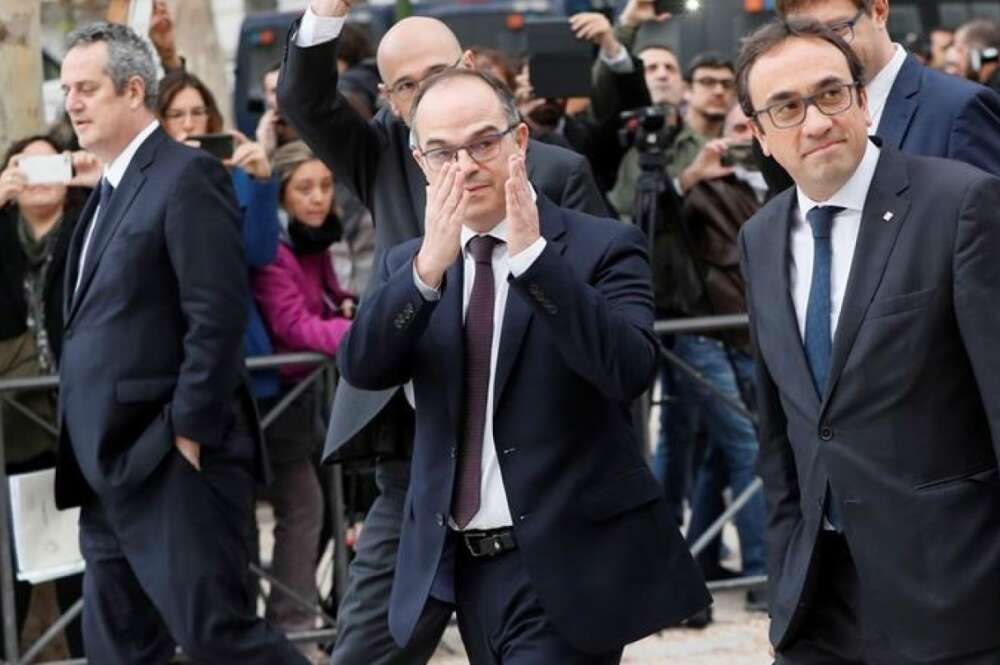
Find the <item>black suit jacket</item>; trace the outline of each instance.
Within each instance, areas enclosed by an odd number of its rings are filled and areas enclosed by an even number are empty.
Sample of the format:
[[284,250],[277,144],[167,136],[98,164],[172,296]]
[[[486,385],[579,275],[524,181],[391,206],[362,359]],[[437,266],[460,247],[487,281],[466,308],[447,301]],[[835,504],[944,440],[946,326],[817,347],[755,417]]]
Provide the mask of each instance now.
[[[629,406],[652,383],[657,357],[649,267],[642,234],[633,227],[561,209],[540,196],[539,205],[542,233],[549,243],[534,264],[520,278],[511,278],[495,375],[493,427],[500,465],[521,557],[550,620],[571,645],[586,652],[607,652],[691,615],[711,601],[677,528],[672,528],[662,493],[639,451]],[[445,546],[456,465],[456,447],[461,439],[462,383],[463,298],[461,257],[447,272],[439,302],[424,301],[413,281],[413,260],[421,241],[416,239],[390,250],[381,265],[377,289],[362,305],[339,355],[341,372],[352,385],[376,391],[413,380],[417,404],[414,454],[389,613],[390,630],[398,643],[407,643],[426,601]]]
[[808,580],[822,523],[824,494],[828,481],[838,499],[843,528],[860,577],[861,605],[895,650],[912,661],[942,660],[1000,645],[1000,387],[1000,307],[1000,180],[959,162],[905,155],[885,145],[868,195],[832,351],[829,385],[821,399],[813,387],[789,290],[789,227],[796,205],[794,188],[775,198],[742,228],[740,240],[757,361],[757,397],[760,414],[760,470],[767,498],[772,641],[779,650],[793,639],[810,598]]
[[[423,234],[426,178],[413,158],[409,144],[409,129],[404,122],[383,108],[370,123],[363,119],[337,89],[338,76],[334,65],[338,39],[304,49],[295,45],[298,20],[290,28],[278,89],[279,106],[301,137],[334,172],[338,180],[354,190],[371,212],[375,223],[377,257],[393,246]],[[607,214],[607,209],[585,158],[569,150],[531,140],[527,156],[528,176],[541,193],[563,206],[598,215]],[[341,380],[338,387],[324,454],[327,459],[332,455],[351,457],[370,453],[367,440],[352,440],[385,406],[396,392],[395,388],[382,391],[360,391]]]
[[215,158],[171,140],[159,127],[139,147],[95,230],[78,290],[74,294],[82,245],[99,197],[97,190],[85,206],[70,245],[65,284],[65,327],[60,369],[61,385],[59,411],[61,438],[56,480],[57,503],[63,507],[78,504],[90,494],[121,496],[138,487],[173,447],[175,435],[187,437],[207,448],[220,445],[235,419],[234,400],[249,401],[242,358],[242,342],[246,324],[248,291],[239,212],[229,175]]

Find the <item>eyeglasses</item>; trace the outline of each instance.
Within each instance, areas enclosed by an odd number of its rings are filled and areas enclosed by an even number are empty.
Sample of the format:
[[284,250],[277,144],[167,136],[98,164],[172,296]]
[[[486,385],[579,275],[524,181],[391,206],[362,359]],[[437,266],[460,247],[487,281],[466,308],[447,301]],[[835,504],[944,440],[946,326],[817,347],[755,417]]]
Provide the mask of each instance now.
[[851,107],[853,99],[852,91],[861,85],[857,82],[836,84],[822,89],[813,95],[809,96],[798,96],[777,102],[752,114],[754,118],[764,113],[768,115],[775,128],[784,129],[795,127],[800,125],[805,121],[809,105],[815,105],[820,112],[827,116],[833,116],[844,112]]
[[403,100],[413,97],[419,89],[421,84],[429,78],[446,70],[457,67],[461,61],[461,56],[453,65],[438,65],[431,68],[426,72],[425,76],[417,80],[409,79],[405,79],[398,81],[388,88],[389,93]]
[[164,112],[164,119],[167,121],[175,121],[187,117],[194,119],[202,118],[208,115],[207,107],[201,106],[185,110],[181,109],[172,109]]
[[865,14],[865,10],[861,9],[851,19],[839,21],[836,21],[826,24],[832,31],[836,33],[848,43],[853,41],[855,34],[855,25]]
[[433,171],[438,171],[448,163],[457,161],[459,152],[464,150],[475,163],[481,164],[497,156],[502,138],[518,127],[522,123],[515,123],[502,132],[483,135],[465,144],[454,147],[446,147],[420,152]]
[[724,91],[732,91],[735,87],[735,79],[722,79],[711,77],[701,77],[694,79],[694,83],[703,87],[711,89],[721,85]]

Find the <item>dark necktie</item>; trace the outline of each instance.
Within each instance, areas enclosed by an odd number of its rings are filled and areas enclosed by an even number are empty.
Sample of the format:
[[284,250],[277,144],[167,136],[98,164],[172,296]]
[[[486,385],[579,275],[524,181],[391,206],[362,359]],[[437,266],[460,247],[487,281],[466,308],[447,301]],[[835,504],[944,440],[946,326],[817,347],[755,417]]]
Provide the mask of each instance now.
[[492,261],[493,249],[499,241],[491,236],[475,236],[468,242],[469,250],[475,261],[475,276],[465,319],[464,352],[464,416],[463,437],[458,457],[458,468],[451,513],[459,528],[464,529],[480,509],[481,465],[485,426],[488,410],[488,393],[494,321],[494,308],[495,294]]
[[87,233],[78,264],[77,287],[78,288],[88,260],[93,254],[102,234],[102,222],[106,219],[111,199],[115,189],[106,178],[102,176],[99,186],[99,204],[97,214],[92,221]]
[[832,257],[831,230],[833,218],[845,208],[833,206],[813,207],[805,216],[811,228],[814,240],[814,255],[811,286],[808,301],[805,326],[804,345],[810,369],[816,389],[821,399],[825,391],[828,378],[832,344],[831,307],[831,279]]

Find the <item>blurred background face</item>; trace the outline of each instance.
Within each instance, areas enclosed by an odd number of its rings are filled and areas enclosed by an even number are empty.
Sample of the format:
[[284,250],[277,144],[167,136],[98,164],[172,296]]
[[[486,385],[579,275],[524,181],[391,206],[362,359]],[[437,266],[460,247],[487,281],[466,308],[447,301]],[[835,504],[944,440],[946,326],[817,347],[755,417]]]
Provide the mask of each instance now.
[[930,41],[931,57],[930,66],[941,70],[945,67],[947,51],[952,46],[954,39],[952,31],[941,29],[935,29],[930,34]]
[[646,83],[653,105],[671,105],[676,106],[681,103],[684,93],[684,83],[682,78],[680,65],[675,54],[665,49],[650,47],[642,51],[638,56],[643,64]]
[[[67,192],[66,185],[52,184],[35,184],[26,186],[16,198],[16,202],[19,208],[48,208],[54,206],[63,206]],[[58,154],[55,148],[46,141],[39,140],[28,144],[18,157],[52,155]]]
[[753,135],[750,121],[746,117],[739,105],[735,105],[726,117],[723,133],[724,137],[736,143],[748,143],[753,140]]
[[319,160],[313,159],[302,164],[294,171],[284,190],[282,205],[289,216],[308,226],[316,228],[321,227],[332,211],[334,200],[334,181],[332,172]]
[[689,105],[690,109],[711,120],[722,121],[736,103],[735,73],[726,67],[721,68],[699,67],[692,73],[692,77],[689,96]]
[[274,70],[263,75],[262,84],[265,101],[265,106],[267,109],[274,110],[278,108],[277,95],[277,90],[280,70]]
[[555,128],[566,112],[567,99],[541,98],[535,97],[530,82],[530,70],[529,65],[525,64],[516,78],[517,84],[515,94],[520,114],[536,126],[550,130]]
[[176,93],[165,110],[162,120],[163,127],[167,134],[176,140],[183,141],[189,136],[206,134],[208,129],[208,109],[204,99],[197,89],[190,87],[185,87]]
[[[870,80],[879,69],[879,60],[878,53],[880,43],[887,39],[888,3],[884,0],[876,0],[873,6],[871,15],[862,15],[853,26],[853,37],[848,33],[841,33],[864,65],[866,80]],[[859,9],[852,0],[824,0],[805,6],[789,16],[797,18],[811,18],[830,25],[841,24],[854,18],[858,13]]]

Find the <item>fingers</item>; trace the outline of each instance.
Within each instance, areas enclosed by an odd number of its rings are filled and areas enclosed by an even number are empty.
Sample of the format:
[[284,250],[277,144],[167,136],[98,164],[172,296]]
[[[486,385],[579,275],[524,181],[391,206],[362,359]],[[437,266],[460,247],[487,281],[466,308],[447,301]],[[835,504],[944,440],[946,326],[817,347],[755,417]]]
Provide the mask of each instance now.
[[237,130],[232,130],[230,133],[233,135],[235,143],[238,147],[242,145],[249,142],[248,136]]

